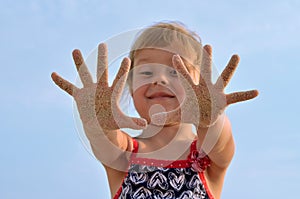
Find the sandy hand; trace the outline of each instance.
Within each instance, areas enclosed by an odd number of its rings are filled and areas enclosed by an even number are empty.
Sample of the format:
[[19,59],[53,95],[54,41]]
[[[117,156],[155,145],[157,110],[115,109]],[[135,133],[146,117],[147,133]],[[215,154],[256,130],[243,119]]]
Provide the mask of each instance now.
[[73,50],[73,58],[81,80],[83,84],[83,88],[78,88],[74,85],[61,77],[55,73],[51,75],[54,82],[63,90],[74,97],[80,116],[84,126],[96,126],[100,125],[101,128],[105,130],[114,130],[122,128],[142,129],[146,127],[147,123],[145,119],[139,118],[132,118],[124,114],[120,109],[118,103],[127,78],[128,73],[130,66],[130,58],[124,58],[121,64],[121,66],[111,87],[108,84],[108,73],[107,48],[105,44],[100,44],[98,48],[97,77],[97,82],[93,83],[92,77],[85,63],[81,53],[79,50]]
[[226,67],[218,78],[215,84],[212,83],[212,50],[211,46],[207,45],[204,48],[200,73],[199,85],[194,83],[182,60],[179,55],[173,55],[173,64],[174,66],[180,74],[181,80],[186,92],[186,97],[180,107],[174,110],[174,111],[156,114],[152,116],[152,122],[158,125],[163,125],[164,123],[181,122],[194,124],[198,127],[208,127],[214,124],[227,106],[231,104],[248,100],[254,98],[258,95],[258,91],[254,90],[225,94],[224,91],[238,65],[239,59],[239,55],[233,55]]

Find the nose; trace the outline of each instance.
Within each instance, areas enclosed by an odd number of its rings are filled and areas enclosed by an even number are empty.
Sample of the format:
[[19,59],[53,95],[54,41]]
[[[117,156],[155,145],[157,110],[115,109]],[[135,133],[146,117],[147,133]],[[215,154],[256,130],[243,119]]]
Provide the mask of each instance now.
[[166,82],[163,80],[159,81],[154,81],[153,84],[156,85],[166,85]]
[[169,81],[165,74],[159,73],[161,74],[157,74],[155,78],[153,80],[152,84],[155,85],[167,85]]

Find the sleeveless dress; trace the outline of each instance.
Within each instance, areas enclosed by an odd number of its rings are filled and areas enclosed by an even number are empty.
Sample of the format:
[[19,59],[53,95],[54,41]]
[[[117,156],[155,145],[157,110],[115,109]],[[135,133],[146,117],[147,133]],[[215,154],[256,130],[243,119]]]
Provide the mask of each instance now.
[[129,169],[126,176],[123,181],[121,186],[115,195],[113,199],[213,199],[213,196],[208,188],[204,174],[205,169],[210,165],[210,160],[206,153],[197,151],[196,146],[196,140],[193,141],[190,147],[190,154],[186,160],[178,160],[174,161],[143,158],[136,157],[138,150],[138,142],[133,138],[134,148],[131,156]]

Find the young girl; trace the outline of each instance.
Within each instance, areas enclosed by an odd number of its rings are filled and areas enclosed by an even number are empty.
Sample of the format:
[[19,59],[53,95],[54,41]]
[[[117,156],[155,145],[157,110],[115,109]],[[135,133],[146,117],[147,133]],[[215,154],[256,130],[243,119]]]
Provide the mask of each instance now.
[[[171,22],[167,23],[158,23],[142,31],[135,41],[130,52],[130,58],[124,58],[112,86],[108,86],[108,72],[107,49],[105,44],[100,44],[98,48],[97,80],[95,84],[79,50],[73,50],[73,58],[84,88],[78,88],[55,73],[52,73],[52,79],[59,87],[74,97],[86,135],[90,142],[95,157],[100,160],[106,170],[111,193],[113,198],[130,198],[134,199],[149,198],[220,198],[225,175],[234,153],[234,143],[229,120],[224,113],[224,109],[230,104],[251,99],[259,95],[256,90],[228,94],[224,94],[224,90],[240,60],[237,55],[233,55],[228,64],[214,84],[212,80],[212,49],[208,44],[202,48],[199,37],[179,23]],[[133,118],[125,115],[121,110],[118,103],[126,82],[129,88],[135,107],[141,118]],[[120,128],[143,129],[141,135],[135,138],[131,137]],[[192,129],[197,129],[195,134]]]

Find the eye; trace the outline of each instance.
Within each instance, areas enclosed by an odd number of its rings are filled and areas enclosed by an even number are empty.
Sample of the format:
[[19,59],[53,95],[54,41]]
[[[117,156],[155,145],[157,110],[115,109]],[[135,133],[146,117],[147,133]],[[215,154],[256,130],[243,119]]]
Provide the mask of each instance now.
[[175,70],[170,70],[171,77],[172,76],[177,77],[178,75],[177,71],[174,69]]
[[143,71],[139,73],[142,75],[149,76],[153,75],[153,72],[149,71]]

